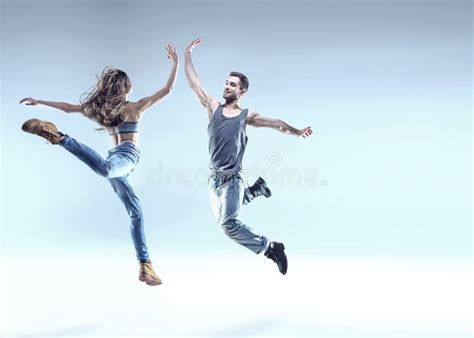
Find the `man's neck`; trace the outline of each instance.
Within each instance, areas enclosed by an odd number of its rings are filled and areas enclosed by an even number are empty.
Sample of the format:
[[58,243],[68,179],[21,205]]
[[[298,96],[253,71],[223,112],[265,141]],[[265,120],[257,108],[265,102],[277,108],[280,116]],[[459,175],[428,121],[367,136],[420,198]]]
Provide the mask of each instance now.
[[240,106],[240,99],[234,99],[232,100],[226,100],[225,104],[223,105],[227,108],[234,109],[241,109]]

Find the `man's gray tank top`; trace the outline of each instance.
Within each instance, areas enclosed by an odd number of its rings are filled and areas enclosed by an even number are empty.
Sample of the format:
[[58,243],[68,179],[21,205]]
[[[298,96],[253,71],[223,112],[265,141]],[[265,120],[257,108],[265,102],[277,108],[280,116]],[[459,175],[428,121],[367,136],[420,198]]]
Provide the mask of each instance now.
[[245,123],[248,113],[248,109],[242,110],[240,114],[234,117],[227,117],[223,115],[223,107],[221,104],[213,114],[208,126],[209,144],[209,151],[211,159],[210,167],[214,172],[218,172],[232,174],[239,173],[242,169],[242,160],[248,139],[246,134]]

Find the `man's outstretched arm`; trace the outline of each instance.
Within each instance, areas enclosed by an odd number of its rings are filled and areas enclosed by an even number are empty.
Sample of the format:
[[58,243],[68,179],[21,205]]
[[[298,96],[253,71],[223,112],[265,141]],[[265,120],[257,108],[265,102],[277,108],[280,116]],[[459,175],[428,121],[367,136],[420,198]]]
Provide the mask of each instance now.
[[205,89],[201,85],[198,77],[193,65],[191,54],[193,49],[201,42],[200,38],[199,38],[192,41],[188,46],[185,51],[185,71],[186,77],[190,86],[197,96],[201,104],[206,108],[208,112],[208,117],[210,121],[212,115],[215,110],[219,106],[219,102],[209,95]]
[[308,137],[312,135],[312,131],[311,127],[307,127],[302,129],[298,129],[291,126],[285,122],[279,119],[276,119],[265,117],[253,112],[249,112],[246,123],[254,127],[262,127],[271,128],[290,135],[301,136],[304,138]]

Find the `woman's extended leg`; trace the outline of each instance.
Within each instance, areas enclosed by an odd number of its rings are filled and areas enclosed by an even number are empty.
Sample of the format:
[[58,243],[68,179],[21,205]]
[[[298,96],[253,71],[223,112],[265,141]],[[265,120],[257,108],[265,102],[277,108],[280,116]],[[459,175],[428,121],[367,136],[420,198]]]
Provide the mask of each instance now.
[[119,177],[117,178],[113,178],[109,180],[115,192],[125,206],[131,220],[130,231],[134,244],[137,257],[141,264],[139,279],[150,285],[158,285],[162,283],[159,277],[154,272],[149,259],[148,249],[147,249],[144,231],[144,224],[142,211],[139,200],[129,183],[126,177]]
[[124,176],[130,173],[136,165],[138,155],[128,152],[125,155],[123,151],[114,151],[115,148],[110,151],[107,159],[102,158],[97,152],[67,135],[64,135],[64,137],[59,144],[91,168],[95,172],[100,175],[107,178],[111,178]]
[[58,144],[62,146],[91,168],[95,172],[100,175],[109,178],[124,176],[130,173],[138,161],[139,153],[137,148],[130,144],[120,145],[110,151],[107,159],[103,159],[99,154],[92,149],[82,144],[71,137],[60,132],[53,123],[36,119],[31,119],[22,124],[22,130],[24,131],[44,138],[53,144]]

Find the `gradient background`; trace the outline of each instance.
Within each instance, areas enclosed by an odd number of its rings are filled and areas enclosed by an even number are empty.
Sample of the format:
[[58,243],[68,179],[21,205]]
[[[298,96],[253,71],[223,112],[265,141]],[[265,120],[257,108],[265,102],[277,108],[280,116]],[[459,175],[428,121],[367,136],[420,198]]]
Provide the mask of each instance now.
[[[60,129],[105,155],[112,142],[90,121],[76,114],[69,115],[43,106],[25,107],[17,103],[23,96],[76,103],[81,95],[96,82],[94,75],[107,66],[125,69],[134,84],[130,100],[138,100],[163,86],[171,68],[163,47],[169,42],[178,48],[181,64],[174,94],[145,113],[141,127],[141,160],[130,180],[142,202],[151,257],[166,273],[165,259],[182,263],[177,273],[203,263],[198,257],[223,261],[212,268],[248,274],[248,263],[255,279],[265,262],[228,240],[213,221],[204,178],[208,162],[206,113],[186,83],[182,66],[184,47],[197,36],[204,40],[192,55],[203,86],[219,99],[229,71],[238,70],[250,77],[250,88],[242,103],[261,114],[281,119],[299,128],[311,125],[316,133],[308,140],[289,137],[270,130],[248,128],[249,142],[244,163],[250,180],[262,173],[272,187],[273,198],[257,200],[242,210],[242,221],[271,238],[284,241],[297,272],[296,257],[307,263],[286,287],[308,286],[308,293],[315,289],[304,280],[325,266],[330,270],[333,260],[354,268],[351,262],[376,262],[363,284],[367,287],[382,267],[395,260],[401,265],[417,262],[417,267],[433,266],[438,276],[446,276],[444,268],[456,266],[459,279],[433,288],[433,295],[471,283],[472,245],[472,135],[472,5],[470,1],[208,1],[204,2],[100,1],[2,1],[2,166],[2,251],[5,276],[4,294],[13,295],[25,292],[17,282],[18,258],[29,267],[46,265],[68,255],[90,257],[91,261],[117,254],[125,261],[118,271],[136,269],[126,212],[107,182],[59,147],[54,147],[20,131],[21,122],[32,117],[53,121]],[[278,328],[257,330],[253,334],[351,335],[398,334],[399,323],[362,329],[337,311],[346,305],[334,309],[334,324],[289,326],[288,332]],[[467,286],[450,307],[437,302],[440,312],[456,312],[451,326],[436,327],[415,323],[404,334],[469,336],[472,311],[466,302],[472,293]],[[21,331],[22,306],[15,312],[4,296],[5,332],[12,335]],[[407,288],[414,296],[435,278],[429,274],[420,276],[419,290]],[[207,296],[207,301],[225,304],[225,297]],[[264,288],[278,279],[273,267]],[[298,184],[286,179],[288,171],[303,180]],[[43,330],[52,330],[69,325],[67,319]],[[418,298],[421,313],[432,306]],[[262,292],[248,284],[248,293],[255,296]],[[268,305],[265,297],[254,305],[263,309]],[[307,314],[313,323],[323,311]],[[97,336],[109,334],[111,330],[93,331]],[[28,334],[38,334],[33,323]],[[159,334],[151,329],[143,334]],[[84,266],[84,279],[90,267]]]

